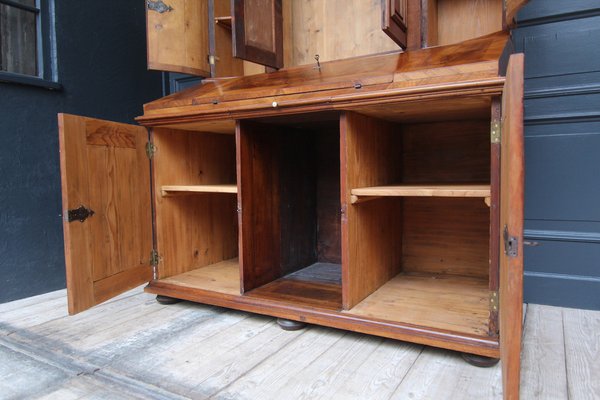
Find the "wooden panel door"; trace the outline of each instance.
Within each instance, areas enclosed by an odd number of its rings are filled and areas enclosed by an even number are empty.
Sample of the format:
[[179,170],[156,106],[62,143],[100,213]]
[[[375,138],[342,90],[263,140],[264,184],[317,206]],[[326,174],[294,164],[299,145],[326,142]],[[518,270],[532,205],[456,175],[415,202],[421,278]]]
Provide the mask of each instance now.
[[518,399],[519,395],[521,341],[522,331],[523,273],[523,243],[524,165],[523,112],[523,79],[524,57],[522,53],[510,56],[502,101],[501,158],[501,178],[500,193],[501,199],[500,222],[501,237],[499,289],[500,347],[504,394],[504,399]]
[[408,7],[408,0],[382,0],[382,30],[403,49],[407,49],[407,29]]
[[283,67],[283,31],[282,8],[282,0],[233,0],[233,52],[236,57],[259,64],[278,69]]
[[87,309],[129,289],[153,279],[150,259],[152,244],[152,226],[150,202],[150,182],[149,161],[145,152],[148,137],[146,128],[65,114],[59,114],[59,132],[63,211],[63,223],[68,301],[69,314],[74,314]]
[[209,52],[209,17],[208,0],[146,0],[147,28],[147,60],[149,69],[182,73],[201,76],[210,76],[210,67],[208,58]]

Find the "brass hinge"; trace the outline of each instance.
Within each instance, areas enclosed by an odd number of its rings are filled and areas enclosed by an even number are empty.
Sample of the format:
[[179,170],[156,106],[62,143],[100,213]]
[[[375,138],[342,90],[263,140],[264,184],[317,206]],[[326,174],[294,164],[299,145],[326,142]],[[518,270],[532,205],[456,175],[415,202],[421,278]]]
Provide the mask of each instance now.
[[498,311],[499,304],[498,293],[497,291],[491,291],[490,294],[489,298],[489,302],[490,310],[493,311]]
[[491,124],[491,130],[490,137],[491,143],[500,143],[501,139],[501,126],[499,121],[492,121]]
[[157,279],[158,277],[157,271],[159,260],[160,258],[158,252],[154,248],[151,252],[149,262],[152,267],[153,271],[153,279]]
[[152,159],[156,151],[156,146],[152,143],[149,140],[146,145],[146,153],[149,159]]

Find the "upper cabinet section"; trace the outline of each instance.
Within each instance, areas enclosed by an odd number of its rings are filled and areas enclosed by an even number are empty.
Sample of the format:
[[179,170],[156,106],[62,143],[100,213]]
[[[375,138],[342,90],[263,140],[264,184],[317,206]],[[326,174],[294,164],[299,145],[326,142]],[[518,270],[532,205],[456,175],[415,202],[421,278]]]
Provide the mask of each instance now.
[[210,76],[209,53],[209,36],[208,27],[209,9],[207,0],[146,0],[147,16],[147,57],[149,69],[183,73],[202,76]]
[[233,43],[233,56],[273,68],[278,69],[283,67],[283,31],[282,8],[282,0],[232,0],[233,8],[233,23],[232,27]]
[[525,4],[526,0],[146,0],[148,39],[148,67],[152,69],[191,74],[206,77],[229,77],[255,74],[265,72],[265,67],[277,69],[308,65],[318,68],[319,63],[393,51],[412,50],[428,47],[455,44],[503,30],[513,22],[516,12]]

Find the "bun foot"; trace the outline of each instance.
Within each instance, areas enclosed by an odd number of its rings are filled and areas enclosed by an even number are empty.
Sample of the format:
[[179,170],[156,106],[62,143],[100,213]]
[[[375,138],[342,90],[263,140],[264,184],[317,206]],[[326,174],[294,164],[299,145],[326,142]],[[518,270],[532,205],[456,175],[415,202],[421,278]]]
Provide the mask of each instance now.
[[477,355],[466,353],[461,353],[462,358],[468,363],[474,366],[479,367],[486,368],[491,367],[497,364],[501,359]]
[[177,303],[183,301],[180,299],[174,298],[161,295],[157,295],[156,297],[156,301],[160,304],[165,305],[169,305]]
[[279,318],[278,317],[277,322],[277,323],[281,328],[282,329],[286,331],[294,331],[303,329],[308,325],[306,324],[307,323],[290,320]]

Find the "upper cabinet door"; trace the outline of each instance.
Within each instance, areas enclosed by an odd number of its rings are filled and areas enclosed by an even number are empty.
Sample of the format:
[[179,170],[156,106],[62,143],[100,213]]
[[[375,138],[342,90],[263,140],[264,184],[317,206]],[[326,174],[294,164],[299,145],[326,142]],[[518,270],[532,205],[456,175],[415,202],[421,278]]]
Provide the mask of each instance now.
[[517,12],[530,0],[504,0],[504,6],[505,20],[507,25],[510,26],[514,25],[515,19]]
[[518,399],[519,394],[521,338],[522,334],[523,278],[523,249],[524,153],[523,124],[523,80],[524,58],[523,53],[510,56],[502,101],[501,152],[501,179],[500,192],[501,198],[500,221],[500,283],[499,287],[500,345],[504,394],[504,399]]
[[382,12],[382,30],[403,49],[407,49],[407,30],[408,8],[408,0],[381,0]]
[[232,0],[233,18],[233,53],[236,57],[259,64],[278,69],[283,67],[283,32],[282,9],[282,0]]
[[148,137],[146,128],[59,113],[59,132],[63,209],[63,225],[69,314],[78,313],[152,279],[153,275],[151,264],[152,232],[149,161],[145,151]]
[[146,0],[147,30],[147,53],[149,69],[182,73],[201,76],[210,76],[210,67],[208,58],[209,52],[209,17],[208,0]]

